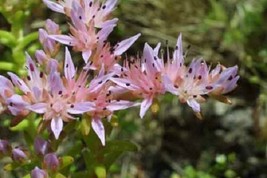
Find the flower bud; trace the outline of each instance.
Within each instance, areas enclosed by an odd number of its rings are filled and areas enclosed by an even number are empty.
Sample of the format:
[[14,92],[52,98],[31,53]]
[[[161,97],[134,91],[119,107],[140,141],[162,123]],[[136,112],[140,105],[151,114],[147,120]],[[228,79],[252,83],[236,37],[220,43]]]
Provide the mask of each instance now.
[[49,143],[45,140],[39,137],[37,137],[36,139],[35,137],[34,146],[35,152],[39,155],[44,156],[48,151],[49,147]]
[[48,174],[43,170],[38,168],[39,167],[35,167],[31,172],[31,178],[48,178]]
[[44,158],[44,166],[45,168],[50,170],[55,171],[58,169],[59,165],[59,161],[55,153],[48,153],[50,154],[46,154]]
[[12,159],[15,161],[20,162],[24,162],[22,161],[26,160],[27,156],[20,148],[14,148],[12,151]]

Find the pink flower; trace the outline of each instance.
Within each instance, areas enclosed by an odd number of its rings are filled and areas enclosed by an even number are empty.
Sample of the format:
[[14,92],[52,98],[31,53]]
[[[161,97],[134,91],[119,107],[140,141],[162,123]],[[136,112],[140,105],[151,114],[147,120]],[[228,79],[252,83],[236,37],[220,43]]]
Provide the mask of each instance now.
[[196,113],[200,112],[200,103],[205,101],[202,95],[219,95],[227,93],[233,90],[237,86],[236,83],[239,78],[237,74],[237,66],[232,67],[228,68],[223,68],[220,64],[214,69],[210,71],[210,67],[201,59],[194,59],[187,68],[184,64],[181,34],[177,41],[177,45],[173,54],[173,58],[171,61],[170,58],[165,66],[164,73],[165,86],[168,91],[178,96],[181,102],[186,102]]
[[[109,89],[111,85],[107,80],[105,80],[106,76],[98,76],[98,78],[93,80],[90,85],[89,88],[90,93],[89,94],[89,100],[95,104],[91,107],[94,108],[90,111],[86,113],[91,116],[92,119],[91,124],[93,129],[101,141],[102,145],[105,145],[105,133],[104,126],[102,122],[103,117],[104,118],[108,118],[108,120],[110,120],[112,116],[114,111],[122,110],[131,107],[139,105],[139,104],[124,100],[118,100],[114,97],[112,92]],[[95,87],[96,82],[96,80],[99,86],[103,83],[101,82],[105,83],[105,84],[95,90],[96,86]],[[104,78],[100,81],[99,78]]]
[[86,93],[85,87],[86,83],[86,73],[82,73],[76,82],[74,79],[76,72],[69,52],[67,48],[66,49],[65,55],[64,74],[66,82],[64,83],[60,76],[58,72],[54,70],[50,71],[50,74],[46,77],[48,77],[48,89],[44,90],[42,96],[42,100],[27,107],[28,109],[32,111],[40,114],[44,114],[44,120],[51,120],[51,129],[56,139],[58,138],[63,128],[63,121],[67,122],[74,119],[76,119],[69,114],[81,114],[85,112],[90,111],[92,106],[92,103],[84,101]]
[[109,43],[105,42],[98,42],[96,50],[90,60],[93,62],[88,62],[86,66],[83,68],[87,69],[100,70],[103,64],[106,72],[112,71],[114,67],[119,60],[121,55],[127,50],[128,50],[133,43],[139,38],[141,34],[136,34],[138,35],[133,36],[118,43],[113,47],[111,47]]
[[82,0],[78,1],[68,0],[61,0],[57,3],[54,2],[49,0],[43,0],[44,3],[52,10],[61,13],[65,14],[70,17],[71,17],[71,11],[75,11],[75,13],[80,13],[83,18],[83,22],[86,24],[91,24],[89,23],[93,22],[94,26],[98,28],[102,28],[102,27],[107,25],[107,24],[111,25],[115,25],[117,21],[117,19],[109,19],[111,13],[115,6],[117,2],[117,0],[108,0],[104,3],[100,3],[100,1],[96,0]]
[[142,59],[137,59],[134,61],[130,61],[130,60],[125,63],[124,67],[121,67],[121,78],[112,78],[111,80],[121,87],[122,87],[132,92],[134,95],[143,99],[140,110],[140,116],[142,119],[145,113],[152,104],[154,98],[161,94],[165,94],[165,89],[163,84],[161,80],[161,72],[163,65],[162,61],[159,60],[157,56],[159,46],[154,50],[147,44],[145,44],[143,55]]
[[50,35],[50,38],[59,42],[66,45],[73,46],[74,51],[78,51],[82,52],[83,60],[84,58],[85,63],[87,63],[89,58],[91,55],[93,50],[97,47],[97,43],[100,42],[104,42],[112,31],[115,26],[114,24],[109,24],[104,26],[101,30],[97,32],[98,31],[94,28],[93,21],[92,21],[88,24],[84,24],[84,16],[79,12],[82,12],[82,8],[77,2],[72,5],[76,7],[71,11],[71,19],[73,24],[74,25],[70,27],[71,35]]

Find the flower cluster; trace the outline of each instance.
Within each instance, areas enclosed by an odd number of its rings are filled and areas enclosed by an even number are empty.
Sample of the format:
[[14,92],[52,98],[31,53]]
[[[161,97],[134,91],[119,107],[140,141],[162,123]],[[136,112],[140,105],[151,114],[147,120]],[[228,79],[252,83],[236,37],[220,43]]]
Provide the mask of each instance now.
[[[64,123],[78,120],[80,115],[86,115],[90,118],[91,126],[101,141],[105,146],[105,130],[102,119],[111,119],[115,111],[121,110],[140,105],[140,117],[143,118],[155,98],[168,92],[177,96],[182,103],[186,103],[192,108],[194,112],[200,115],[200,103],[205,101],[204,95],[213,96],[222,100],[224,94],[234,90],[239,77],[237,73],[237,66],[226,68],[219,64],[213,69],[201,59],[195,59],[187,66],[184,62],[184,57],[182,45],[182,35],[178,37],[177,44],[172,55],[168,55],[166,60],[163,56],[159,56],[160,44],[153,48],[146,43],[141,57],[130,57],[119,63],[122,56],[140,36],[140,33],[122,41],[113,46],[108,41],[108,37],[116,25],[118,18],[109,19],[116,4],[116,0],[108,0],[102,3],[96,0],[62,0],[55,2],[48,0],[42,0],[50,9],[66,15],[70,21],[70,34],[61,34],[60,26],[51,20],[47,20],[45,28],[39,30],[39,39],[44,49],[35,52],[35,60],[26,53],[26,67],[28,75],[22,78],[13,73],[8,73],[9,78],[0,75],[0,99],[3,109],[13,115],[22,118],[32,112],[43,115],[40,126],[44,127],[48,125],[47,129],[58,139],[64,130]],[[84,62],[81,68],[75,67],[68,46],[75,52],[79,53]],[[59,59],[60,44],[65,45],[65,57],[63,61]],[[33,174],[43,174],[37,166]]]

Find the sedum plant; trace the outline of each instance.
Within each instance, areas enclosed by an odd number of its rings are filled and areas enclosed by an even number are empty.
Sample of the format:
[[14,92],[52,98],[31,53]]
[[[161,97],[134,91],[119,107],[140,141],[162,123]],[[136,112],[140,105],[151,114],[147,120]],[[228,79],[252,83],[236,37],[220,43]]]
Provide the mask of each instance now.
[[[106,139],[112,131],[112,123],[116,121],[116,112],[134,107],[140,107],[140,118],[143,118],[157,97],[168,93],[172,94],[183,103],[187,103],[193,110],[197,117],[201,118],[201,111],[200,104],[204,102],[207,95],[226,103],[231,103],[224,95],[234,89],[239,78],[237,71],[237,66],[227,68],[220,64],[213,69],[201,58],[196,58],[187,66],[184,61],[185,56],[182,44],[182,37],[180,33],[175,48],[167,50],[167,55],[159,54],[160,48],[160,43],[154,48],[146,43],[140,55],[129,57],[123,55],[142,34],[138,34],[112,45],[107,39],[116,26],[118,19],[111,16],[117,4],[117,0],[109,0],[102,2],[97,0],[63,1],[57,1],[43,0],[47,7],[66,16],[69,22],[69,34],[62,34],[60,26],[50,19],[47,20],[43,29],[39,29],[39,40],[43,49],[36,50],[34,59],[27,52],[25,66],[27,74],[26,76],[10,71],[4,76],[0,75],[0,98],[3,113],[11,116],[11,129],[24,132],[25,146],[14,147],[8,139],[0,141],[0,152],[2,157],[9,157],[13,160],[4,166],[4,170],[16,172],[20,176],[36,178],[47,177],[106,177],[108,171],[113,162],[125,151],[136,151],[137,147],[129,141],[113,140]],[[82,59],[81,66],[75,65],[72,58],[74,53]],[[60,56],[60,47],[65,48],[65,57]]]

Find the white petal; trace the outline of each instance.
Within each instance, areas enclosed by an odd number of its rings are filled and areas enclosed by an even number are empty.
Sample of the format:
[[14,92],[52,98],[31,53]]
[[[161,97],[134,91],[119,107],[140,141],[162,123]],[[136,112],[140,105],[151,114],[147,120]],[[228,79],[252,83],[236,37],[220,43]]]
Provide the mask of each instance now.
[[58,139],[61,132],[63,128],[63,122],[61,118],[59,117],[57,118],[53,118],[51,121],[51,129],[56,139]]
[[92,127],[95,132],[101,141],[102,145],[105,145],[105,131],[104,126],[100,118],[93,118],[92,121]]

